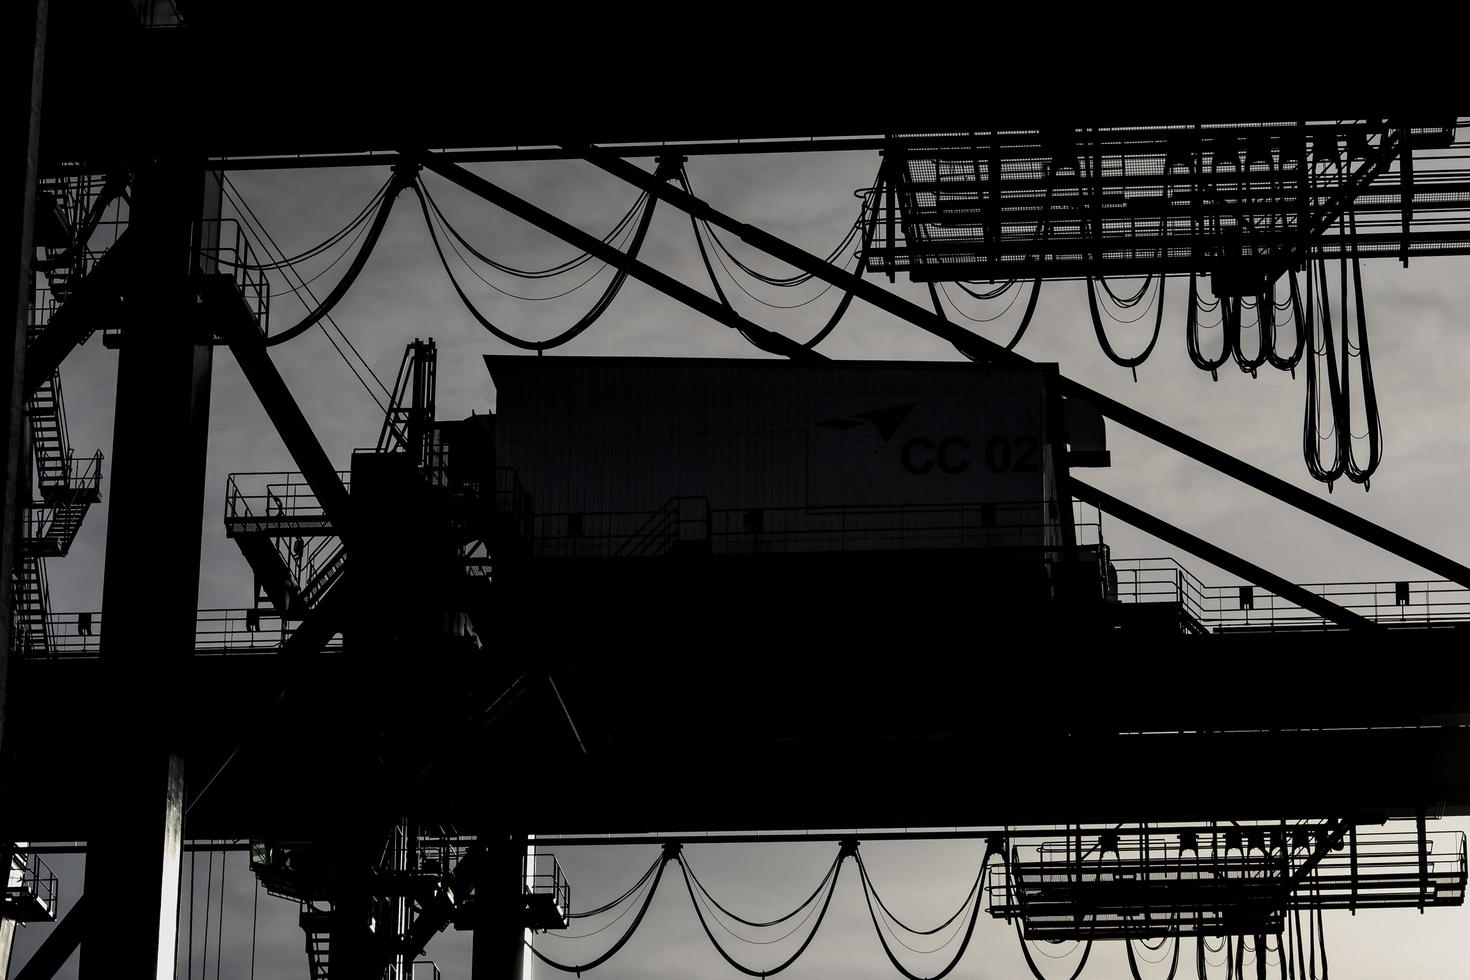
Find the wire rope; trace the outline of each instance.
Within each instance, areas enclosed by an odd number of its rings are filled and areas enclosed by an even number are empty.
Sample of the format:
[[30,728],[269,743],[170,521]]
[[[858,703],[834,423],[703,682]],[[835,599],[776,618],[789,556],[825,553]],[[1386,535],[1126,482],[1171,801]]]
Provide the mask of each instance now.
[[330,312],[353,285],[378,243],[380,236],[399,194],[407,187],[415,185],[416,181],[411,167],[396,168],[383,197],[378,205],[365,239],[345,272],[324,299],[298,322],[285,330],[267,337],[265,342],[268,347],[286,343],[306,332]]
[[747,919],[735,913],[716,900],[704,885],[686,858],[681,856],[681,863],[698,889],[716,910],[740,924],[754,928],[769,928],[788,921],[817,900],[821,893],[835,873],[841,859],[840,854],[832,863],[812,893],[790,912],[771,920],[760,922]]
[[636,882],[628,889],[616,898],[596,908],[581,912],[573,912],[568,914],[568,918],[573,919],[589,918],[603,913],[621,904],[637,892],[642,886],[656,871],[662,859],[660,858],[655,859]]
[[[585,264],[595,256],[590,252],[582,252],[572,258],[540,270],[525,270],[501,262],[482,252],[464,237],[446,217],[435,199],[425,190],[425,194],[432,209],[452,237],[474,257],[497,271],[523,279],[534,279],[551,278],[567,273]],[[646,191],[638,196],[609,232],[602,236],[601,242],[609,244],[621,237],[624,230],[629,226],[645,204],[648,196]]]
[[666,849],[660,858],[655,875],[635,918],[628,928],[610,948],[592,960],[580,965],[569,965],[551,959],[529,942],[522,940],[535,956],[546,965],[563,972],[573,973],[579,976],[584,972],[595,968],[608,961],[621,950],[638,930],[658,889],[665,868],[669,860],[673,859],[673,851]]
[[[387,406],[377,391],[381,391],[391,402],[392,394],[347,334],[327,311],[322,318],[332,330],[323,332],[326,338],[381,412],[387,412]],[[280,247],[249,203],[226,174],[223,187],[224,192],[240,216],[246,230],[266,254],[282,254]],[[295,273],[294,267],[286,266],[282,275],[303,308],[309,309],[318,302],[309,282]],[[332,335],[333,330],[357,359],[355,364]],[[375,391],[362,375],[364,370],[377,386]],[[300,283],[300,292],[291,279],[293,274]],[[300,293],[305,292],[311,303],[302,298]],[[271,346],[271,340],[267,337],[266,345]]]
[[711,930],[695,895],[694,887],[685,862],[678,858],[684,880],[701,927],[719,955],[732,967],[746,976],[767,977],[776,975],[787,969],[804,954],[819,931],[825,919],[840,876],[841,859],[845,856],[845,851],[839,855],[835,871],[831,877],[820,911],[809,932],[795,951],[785,960],[773,967],[766,969],[754,969],[739,962],[722,946]]
[[[505,343],[522,350],[541,352],[562,346],[574,339],[599,320],[619,293],[628,276],[625,270],[618,270],[600,297],[586,313],[569,327],[548,340],[528,341],[497,326],[476,307],[454,275],[435,229],[431,212],[420,182],[415,182],[412,187],[419,201],[430,237],[445,273],[464,307],[476,321],[493,336]],[[650,194],[627,253],[628,259],[636,259],[644,242],[658,199]]]
[[[961,942],[952,959],[938,972],[927,978],[919,976],[903,965],[886,940],[879,921],[872,890],[865,874],[860,874],[864,897],[881,946],[892,965],[907,980],[941,980],[954,970],[963,957],[972,939],[979,912],[980,903],[977,896],[970,907],[970,914]],[[982,879],[993,855],[988,843],[981,864]]]

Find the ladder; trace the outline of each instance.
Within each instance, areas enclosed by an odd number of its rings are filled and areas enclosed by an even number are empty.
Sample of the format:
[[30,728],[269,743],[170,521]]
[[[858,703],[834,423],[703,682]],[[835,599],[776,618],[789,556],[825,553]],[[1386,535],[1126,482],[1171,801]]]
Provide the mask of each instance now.
[[43,559],[32,553],[23,553],[13,571],[12,628],[12,651],[21,654],[34,654],[45,653],[50,649],[48,623],[49,590]]

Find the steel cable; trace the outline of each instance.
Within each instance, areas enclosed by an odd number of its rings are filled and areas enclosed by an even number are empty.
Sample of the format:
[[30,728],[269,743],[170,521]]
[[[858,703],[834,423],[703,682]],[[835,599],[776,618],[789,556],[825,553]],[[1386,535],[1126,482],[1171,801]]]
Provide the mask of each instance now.
[[[1018,915],[1013,920],[1018,942],[1026,965],[1036,980],[1050,980],[1042,972],[1033,958],[1022,930],[1021,922],[1022,916]],[[1093,945],[1093,938],[1089,937],[1083,945],[1080,960],[1068,980],[1077,980],[1087,964]],[[1009,885],[1015,888],[1018,895],[1023,894],[1018,885],[1014,884],[1015,879],[1007,853],[1003,849],[1001,853],[1005,873]]]
[[1119,355],[1111,343],[1101,320],[1094,277],[1090,275],[1086,279],[1089,309],[1097,340],[1104,353],[1115,365],[1126,368],[1133,372],[1134,381],[1137,382],[1136,368],[1150,356],[1159,338],[1163,319],[1165,290],[1165,277],[1159,275],[1157,292],[1154,301],[1157,305],[1155,322],[1150,339],[1140,353],[1131,357]]
[[[342,241],[366,223],[375,206],[379,204],[393,181],[391,175],[363,208],[349,223],[321,242],[293,256],[286,256],[280,251],[278,256],[262,263],[249,263],[230,258],[221,253],[210,256],[219,265],[229,268],[264,272],[279,271],[296,266],[321,254]],[[332,261],[333,266],[340,260],[340,256]],[[352,247],[350,242],[344,253]],[[359,235],[353,237],[354,243]],[[319,277],[320,273],[312,279]]]
[[[425,195],[417,181],[412,187],[419,200],[431,241],[447,277],[466,310],[484,329],[503,342],[522,350],[541,352],[562,346],[574,339],[595,323],[607,310],[620,291],[628,276],[626,270],[618,270],[602,294],[589,310],[572,325],[551,338],[541,341],[529,341],[512,334],[497,326],[478,310],[454,275],[434,228],[433,218]],[[657,198],[650,195],[626,255],[634,260],[640,252],[657,203]]]
[[267,347],[275,346],[286,343],[310,329],[333,309],[354,283],[374,250],[397,197],[405,187],[414,185],[415,181],[408,168],[396,169],[370,226],[365,240],[342,277],[324,299],[299,322],[282,332],[268,336],[265,341]]
[[[570,272],[591,260],[594,256],[589,252],[583,252],[572,258],[540,270],[524,270],[498,261],[480,251],[459,232],[448,220],[434,198],[425,188],[424,192],[434,213],[455,240],[477,259],[502,273],[525,279],[537,279],[550,278]],[[601,242],[610,243],[619,238],[644,205],[649,195],[642,193],[608,233],[601,237]]]
[[585,971],[593,969],[608,961],[622,949],[636,932],[643,920],[657,891],[666,865],[673,857],[673,851],[666,850],[660,857],[655,875],[642,904],[634,920],[623,934],[609,949],[589,962],[579,965],[568,965],[551,959],[529,942],[523,941],[535,956],[546,965],[563,972],[573,973],[579,976]]
[[873,883],[859,852],[856,857],[860,873],[868,884],[879,907],[888,917],[905,931],[914,935],[923,936],[934,935],[948,926],[960,917],[978,891],[986,871],[986,866],[983,862],[975,880],[959,907],[945,920],[931,929],[923,930],[910,926],[897,917],[885,904]]
[[[1143,980],[1132,945],[1133,940],[1125,938],[1125,946],[1129,968],[1134,980]],[[1170,966],[1164,980],[1174,980],[1178,968],[1181,939],[1176,934],[1173,944],[1173,951],[1170,961]]]
[[628,889],[616,898],[594,909],[581,912],[568,913],[568,919],[590,918],[603,913],[621,904],[638,891],[642,886],[656,871],[662,859],[661,857],[654,860],[639,879]]
[[[874,896],[866,875],[861,874],[863,893],[881,946],[892,965],[907,980],[941,980],[951,972],[959,963],[967,950],[973,935],[978,916],[980,904],[978,896],[971,905],[971,912],[960,945],[952,959],[937,973],[927,978],[919,976],[906,968],[897,957],[884,937],[873,900]],[[993,855],[988,843],[981,864],[982,879]]]
[[839,856],[818,915],[810,930],[798,948],[784,961],[772,968],[760,970],[751,968],[739,962],[721,945],[710,929],[696,896],[687,867],[681,858],[677,858],[698,920],[707,937],[719,955],[732,967],[747,976],[763,978],[779,974],[796,962],[806,951],[823,924],[839,879],[841,860],[845,855],[845,851]]
[[824,876],[811,894],[790,912],[775,919],[763,922],[758,922],[744,918],[733,912],[716,900],[704,885],[686,859],[681,856],[681,863],[700,892],[710,903],[713,907],[726,916],[743,925],[755,928],[768,928],[788,921],[810,905],[815,902],[836,871],[841,859],[841,854],[831,864]]

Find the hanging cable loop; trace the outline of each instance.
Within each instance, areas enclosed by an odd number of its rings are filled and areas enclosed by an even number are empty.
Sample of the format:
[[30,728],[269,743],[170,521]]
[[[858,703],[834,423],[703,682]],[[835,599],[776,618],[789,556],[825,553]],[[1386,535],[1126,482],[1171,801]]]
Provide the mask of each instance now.
[[982,859],[976,885],[972,890],[973,900],[967,902],[970,913],[960,944],[953,957],[940,971],[927,978],[922,977],[905,967],[894,952],[885,937],[879,921],[874,891],[866,874],[859,865],[864,895],[870,915],[881,946],[892,965],[906,980],[943,980],[961,961],[972,939],[980,908],[979,885],[987,873],[993,852],[989,841]]
[[841,859],[840,854],[828,868],[824,876],[810,895],[791,911],[775,919],[764,921],[755,921],[744,918],[733,912],[716,900],[704,885],[688,862],[687,857],[682,859],[682,864],[699,893],[716,909],[729,918],[743,925],[755,928],[768,928],[785,923],[796,916],[816,901],[835,874]]
[[[540,341],[525,340],[497,326],[476,307],[454,275],[435,229],[433,215],[425,192],[420,182],[415,182],[413,189],[418,198],[433,245],[451,285],[469,314],[494,337],[515,348],[540,353],[563,346],[584,332],[603,315],[621,290],[628,276],[627,270],[619,269],[594,305],[571,326],[549,339]],[[625,254],[631,259],[636,259],[642,248],[658,199],[650,194],[647,198],[633,238]]]
[[697,898],[687,865],[679,858],[680,867],[698,920],[707,937],[719,955],[732,967],[747,976],[763,978],[776,975],[787,969],[804,954],[820,929],[825,919],[835,892],[842,862],[849,852],[845,845],[838,855],[827,883],[826,892],[815,921],[799,946],[786,960],[775,966],[767,969],[754,969],[739,962],[718,941],[710,928],[702,907]]
[[622,936],[605,952],[592,960],[580,965],[569,965],[551,959],[535,947],[532,943],[523,941],[535,956],[546,965],[563,972],[573,973],[580,977],[583,972],[594,969],[609,960],[623,948],[636,932],[643,921],[657,891],[665,868],[669,860],[678,860],[678,850],[676,846],[666,846],[657,863],[657,869],[642,905],[634,919]]
[[353,285],[375,248],[398,195],[407,187],[416,186],[418,165],[401,164],[397,166],[375,214],[365,240],[343,276],[318,306],[295,325],[279,333],[268,336],[264,341],[267,348],[283,344],[306,332],[330,312]]
[[[1150,356],[1160,336],[1164,310],[1165,276],[1158,276],[1158,286],[1154,302],[1157,306],[1154,326],[1149,341],[1139,354],[1130,357],[1120,355],[1113,346],[1102,323],[1097,296],[1095,277],[1088,275],[1086,280],[1089,309],[1096,336],[1101,348],[1110,361],[1133,372],[1133,380],[1137,382],[1137,367]],[[1152,280],[1152,275],[1129,304],[1129,306],[1137,304]],[[1103,281],[1103,288],[1112,294],[1101,276],[1096,278]]]

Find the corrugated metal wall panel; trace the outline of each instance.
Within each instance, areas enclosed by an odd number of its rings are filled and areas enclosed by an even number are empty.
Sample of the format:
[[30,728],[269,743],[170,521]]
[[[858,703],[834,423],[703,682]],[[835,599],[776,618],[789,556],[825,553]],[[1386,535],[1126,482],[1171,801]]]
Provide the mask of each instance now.
[[1040,501],[1044,498],[1045,368],[996,368],[965,364],[901,364],[854,362],[802,365],[784,361],[527,357],[487,357],[497,392],[497,465],[515,469],[539,513],[654,512],[676,497],[706,497],[715,510],[837,506],[977,504],[984,501]]

